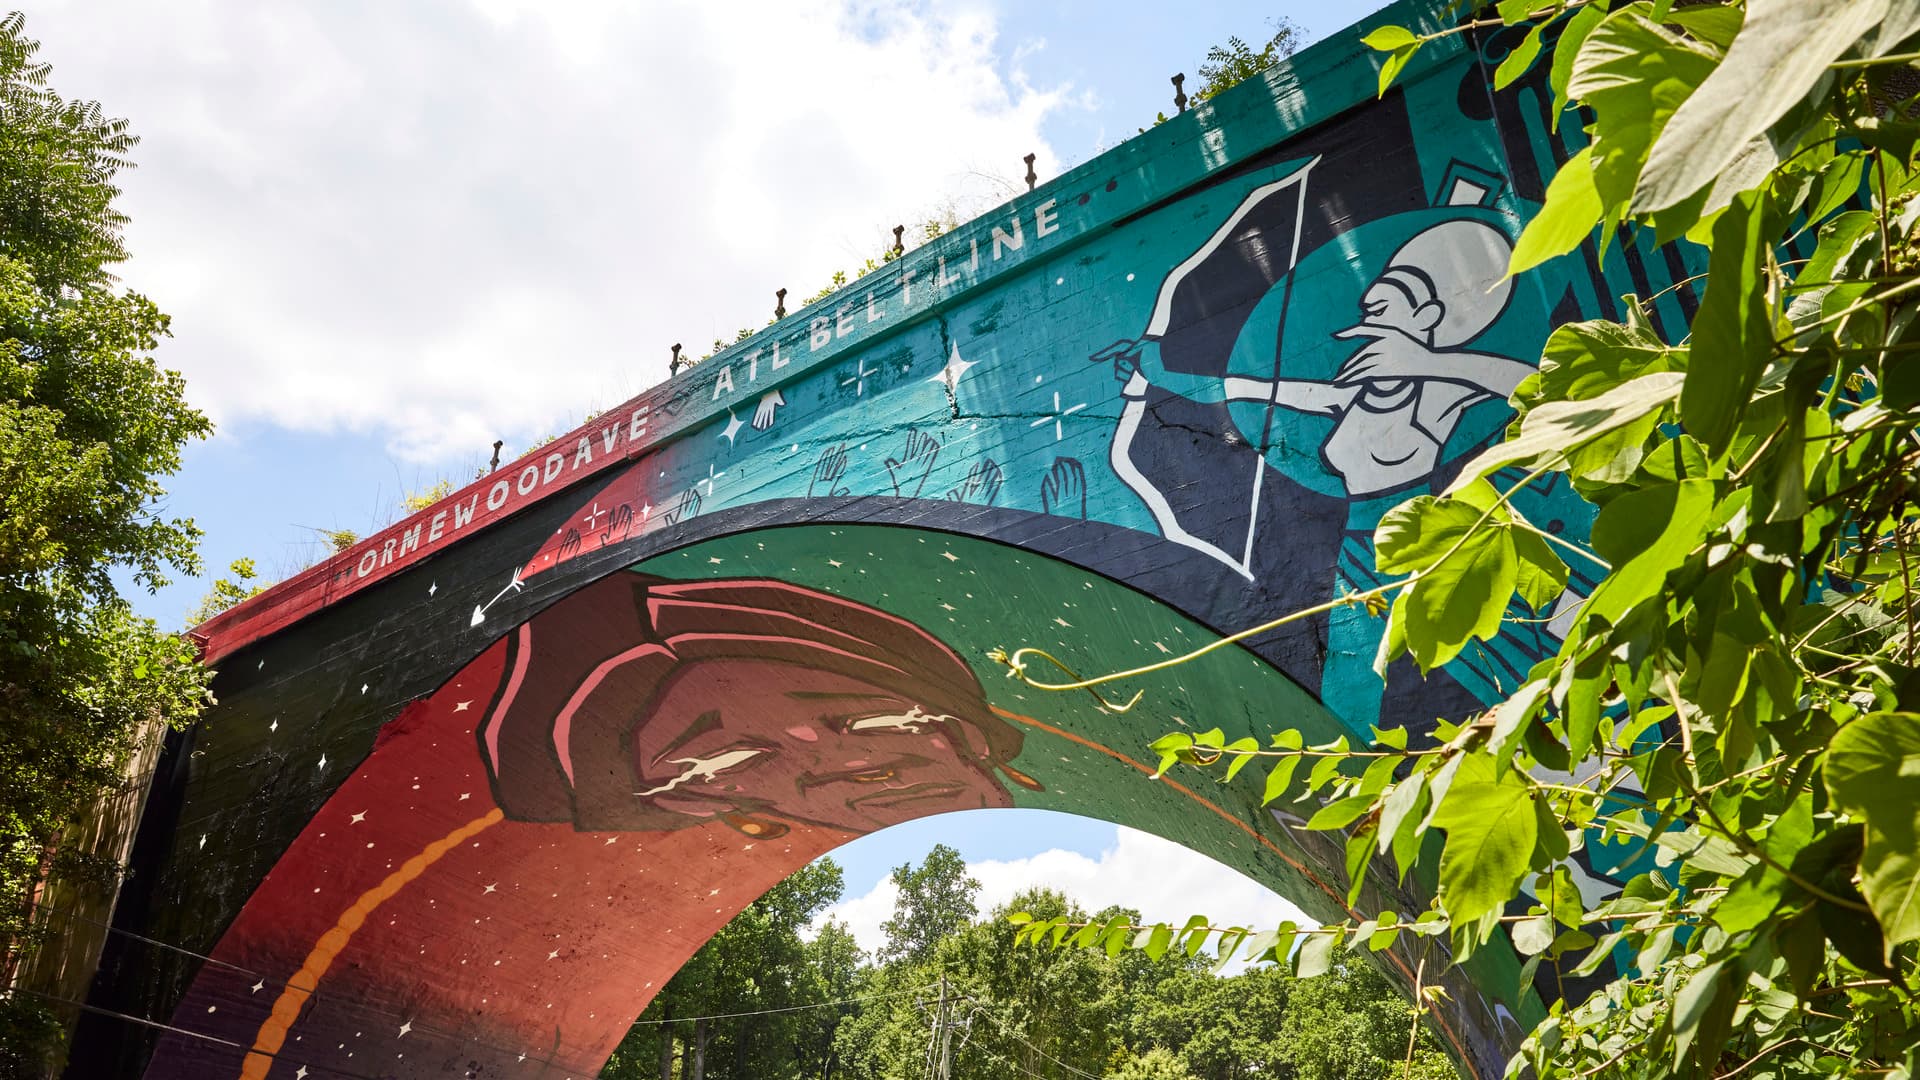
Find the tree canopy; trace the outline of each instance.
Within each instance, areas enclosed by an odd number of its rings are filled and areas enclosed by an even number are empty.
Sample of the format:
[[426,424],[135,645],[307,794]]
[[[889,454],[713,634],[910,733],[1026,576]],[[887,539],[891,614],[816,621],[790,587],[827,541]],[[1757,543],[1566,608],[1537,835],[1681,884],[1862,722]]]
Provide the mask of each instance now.
[[[135,614],[113,582],[118,571],[140,588],[158,588],[172,572],[196,573],[198,531],[190,521],[164,517],[159,478],[178,469],[183,444],[210,433],[209,421],[186,402],[181,376],[158,366],[151,353],[168,330],[167,318],[147,297],[116,288],[111,268],[125,258],[114,180],[135,143],[124,121],[107,118],[97,103],[63,99],[46,85],[50,73],[17,13],[0,20],[0,726],[9,736],[0,743],[0,986],[33,933],[35,886],[64,859],[87,854],[62,848],[61,831],[115,780],[138,731],[148,724],[184,724],[205,700],[205,677],[189,645]],[[46,1026],[19,1019],[37,1005],[16,997],[0,1004],[0,1067],[29,1061],[46,1049],[44,1041],[5,1034],[26,1028],[43,1035]]]
[[[824,859],[770,891],[706,944],[649,1007],[602,1074],[612,1080],[831,1080],[835,1078],[1005,1078],[1150,1080],[1451,1080],[1458,1075],[1431,1036],[1421,1031],[1408,1064],[1409,1009],[1406,1000],[1364,961],[1340,963],[1323,979],[1302,980],[1270,964],[1224,978],[1211,972],[1212,960],[1177,951],[1154,960],[1139,952],[1039,951],[1015,947],[1014,910],[1073,919],[1139,918],[1117,907],[1091,915],[1056,891],[1034,888],[981,917],[939,922],[922,956],[870,960],[838,921],[807,925],[838,892],[841,872]],[[965,883],[966,865],[951,848],[936,847],[923,862],[896,870],[921,879]]]

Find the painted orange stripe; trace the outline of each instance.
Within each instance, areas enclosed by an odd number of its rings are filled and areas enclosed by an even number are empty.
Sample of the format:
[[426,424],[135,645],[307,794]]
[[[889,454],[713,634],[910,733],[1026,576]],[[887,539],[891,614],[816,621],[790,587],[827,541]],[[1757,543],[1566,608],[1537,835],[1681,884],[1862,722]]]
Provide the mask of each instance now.
[[[1347,905],[1343,895],[1331,887],[1308,868],[1240,818],[1182,784],[1163,776],[1160,781],[1239,829],[1304,876],[1356,919],[1366,918]],[[1047,732],[1126,764],[1151,778],[1154,769],[1118,751],[1074,733],[1025,715],[989,706],[992,712],[1003,719]],[[1462,1041],[1439,1012],[1430,1014],[1454,1047],[1462,1062],[1468,1059]],[[1402,958],[1388,951],[1385,955],[1411,984],[1417,981],[1414,971],[1409,970]]]
[[375,909],[458,845],[504,819],[503,811],[496,808],[434,841],[361,896],[340,915],[334,926],[317,940],[298,972],[288,980],[275,1002],[270,1016],[262,1025],[240,1072],[240,1080],[264,1080],[300,1011],[332,963]]

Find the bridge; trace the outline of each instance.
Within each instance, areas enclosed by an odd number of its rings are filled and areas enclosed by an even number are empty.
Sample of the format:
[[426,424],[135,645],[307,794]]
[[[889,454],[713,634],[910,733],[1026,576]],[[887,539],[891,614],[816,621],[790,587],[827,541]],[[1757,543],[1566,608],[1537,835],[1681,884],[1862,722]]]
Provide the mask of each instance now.
[[[1136,666],[1376,584],[1371,530],[1388,507],[1439,484],[1511,419],[1505,400],[1558,323],[1618,315],[1616,296],[1650,296],[1663,333],[1679,333],[1692,313],[1689,255],[1624,236],[1505,280],[1507,253],[1557,167],[1583,143],[1578,122],[1555,124],[1543,68],[1496,91],[1492,74],[1519,36],[1473,30],[1432,42],[1384,96],[1362,33],[1383,21],[1440,30],[1445,4],[1408,0],[940,237],[197,629],[220,703],[165,747],[69,1075],[171,1078],[590,1077],[652,996],[709,936],[777,880],[848,840],[912,818],[980,807],[1046,807],[1148,830],[1233,866],[1326,920],[1425,909],[1432,885],[1376,859],[1351,907],[1343,845],[1301,828],[1312,806],[1261,807],[1259,783],[1151,777],[1150,740],[1184,728],[1258,737],[1286,725],[1326,739],[1464,715],[1516,685],[1591,583],[1576,576],[1556,602],[1423,680],[1411,666],[1373,672],[1385,619],[1351,605],[1125,684],[1141,703],[1122,714],[1090,694],[1047,694],[1006,678],[990,652],[1033,644],[1084,673]],[[1472,1074],[1494,1076],[1544,1006],[1510,948],[1489,948],[1446,970],[1444,940],[1408,937],[1375,958],[1401,983],[1443,981],[1440,1036]],[[1529,518],[1583,536],[1592,510],[1562,483],[1519,494]],[[1580,876],[1599,890],[1615,867],[1584,861]],[[527,378],[544,378],[560,357],[528,357]]]

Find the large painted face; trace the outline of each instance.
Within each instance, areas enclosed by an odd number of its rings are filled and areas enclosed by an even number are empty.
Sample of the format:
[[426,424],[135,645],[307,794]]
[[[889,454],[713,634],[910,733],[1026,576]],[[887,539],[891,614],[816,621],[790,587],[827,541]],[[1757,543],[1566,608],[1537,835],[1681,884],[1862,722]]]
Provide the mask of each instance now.
[[1393,276],[1385,276],[1373,282],[1362,297],[1360,304],[1362,325],[1397,330],[1423,342],[1430,342],[1431,332],[1438,316],[1438,307],[1431,298],[1418,296],[1419,288]]
[[893,691],[845,674],[787,663],[733,659],[685,664],[666,680],[632,741],[635,794],[660,809],[703,818],[741,811],[867,832],[933,813],[971,808],[1012,806],[1011,798],[989,771],[990,749],[976,726],[964,719],[931,712]]

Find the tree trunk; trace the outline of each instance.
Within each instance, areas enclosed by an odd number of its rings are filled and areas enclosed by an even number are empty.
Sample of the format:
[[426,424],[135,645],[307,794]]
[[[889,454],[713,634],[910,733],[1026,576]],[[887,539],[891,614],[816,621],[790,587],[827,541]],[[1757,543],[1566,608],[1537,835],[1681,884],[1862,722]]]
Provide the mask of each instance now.
[[705,1059],[707,1046],[711,1033],[708,1020],[703,1018],[696,1021],[692,1050],[693,1058],[691,1069],[685,1080],[704,1080]]
[[661,1016],[662,1022],[659,1026],[660,1041],[658,1061],[659,1069],[659,1080],[672,1080],[672,1072],[675,1042],[670,1026],[664,1022],[671,1019],[671,1001],[663,994]]

